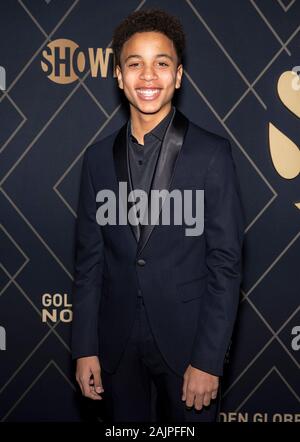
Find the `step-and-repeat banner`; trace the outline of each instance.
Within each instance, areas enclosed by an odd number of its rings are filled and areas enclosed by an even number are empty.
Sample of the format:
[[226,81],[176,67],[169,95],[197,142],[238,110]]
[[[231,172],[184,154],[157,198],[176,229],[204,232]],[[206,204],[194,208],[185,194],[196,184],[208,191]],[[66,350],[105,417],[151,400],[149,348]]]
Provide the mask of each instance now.
[[2,0],[0,4],[0,160],[1,200],[0,362],[0,420],[5,421],[64,421],[101,420],[102,403],[83,398],[77,390],[70,354],[70,334],[72,317],[71,292],[73,278],[75,226],[80,174],[83,154],[87,146],[116,130],[128,117],[126,103],[120,94],[113,71],[112,33],[117,24],[130,13],[141,8],[159,7],[181,18],[187,35],[187,48],[182,86],[174,104],[196,124],[230,139],[239,177],[247,222],[243,255],[244,271],[239,310],[223,384],[222,421],[300,421],[300,383],[299,379],[300,327],[299,301],[300,221],[300,0],[142,0],[18,0]]

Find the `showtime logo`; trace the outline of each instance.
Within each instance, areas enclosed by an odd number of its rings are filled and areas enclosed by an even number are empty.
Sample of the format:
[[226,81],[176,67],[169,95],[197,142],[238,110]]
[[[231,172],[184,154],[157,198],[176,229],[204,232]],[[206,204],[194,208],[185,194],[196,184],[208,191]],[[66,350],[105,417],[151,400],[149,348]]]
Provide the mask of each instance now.
[[[281,129],[280,129],[271,122],[269,124],[269,146],[271,157],[274,167],[279,175],[286,180],[293,180],[297,178],[300,173],[300,157],[299,140],[293,140]],[[292,70],[283,72],[280,76],[277,83],[277,90],[278,96],[287,109],[300,120],[300,66],[295,66]],[[300,201],[294,202],[294,204],[300,210]]]
[[109,64],[112,59],[114,73],[114,59],[113,50],[110,48],[89,48],[85,51],[79,48],[78,44],[71,40],[65,39],[58,39],[49,43],[43,51],[42,54],[41,67],[42,69],[50,80],[56,83],[63,84],[68,84],[74,82],[79,79],[82,74],[90,70],[91,77],[97,78],[95,77],[107,78]]

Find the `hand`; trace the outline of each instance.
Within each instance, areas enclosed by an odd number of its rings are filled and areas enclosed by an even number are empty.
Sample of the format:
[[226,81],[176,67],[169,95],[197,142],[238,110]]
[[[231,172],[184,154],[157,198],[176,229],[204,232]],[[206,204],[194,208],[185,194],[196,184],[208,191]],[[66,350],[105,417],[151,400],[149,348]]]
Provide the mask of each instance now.
[[101,369],[99,360],[97,356],[91,356],[89,357],[83,357],[77,359],[76,368],[76,379],[80,387],[81,391],[84,396],[94,400],[103,400],[99,393],[103,393],[104,391],[102,384],[101,375]]
[[186,401],[186,406],[190,407],[194,406],[196,410],[201,410],[203,406],[208,406],[212,400],[216,398],[219,385],[219,377],[208,373],[196,368],[189,365],[184,374],[182,401]]

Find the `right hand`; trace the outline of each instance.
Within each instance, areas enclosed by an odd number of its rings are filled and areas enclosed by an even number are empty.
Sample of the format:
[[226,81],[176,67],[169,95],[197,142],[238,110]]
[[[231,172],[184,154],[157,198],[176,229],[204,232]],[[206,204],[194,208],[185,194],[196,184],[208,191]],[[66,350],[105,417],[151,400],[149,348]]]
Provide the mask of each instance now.
[[104,391],[102,384],[101,375],[101,369],[99,360],[98,356],[91,356],[87,357],[77,358],[76,369],[76,379],[80,387],[81,391],[84,396],[94,400],[103,400],[99,393],[103,393]]

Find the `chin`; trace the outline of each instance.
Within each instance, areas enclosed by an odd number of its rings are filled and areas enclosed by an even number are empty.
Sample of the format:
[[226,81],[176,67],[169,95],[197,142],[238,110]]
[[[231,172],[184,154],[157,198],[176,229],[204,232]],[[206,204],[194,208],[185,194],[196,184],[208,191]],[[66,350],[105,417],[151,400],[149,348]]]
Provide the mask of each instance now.
[[138,103],[137,105],[137,109],[141,112],[147,114],[151,114],[156,113],[160,111],[164,105],[165,104],[159,103],[144,103],[142,104]]

